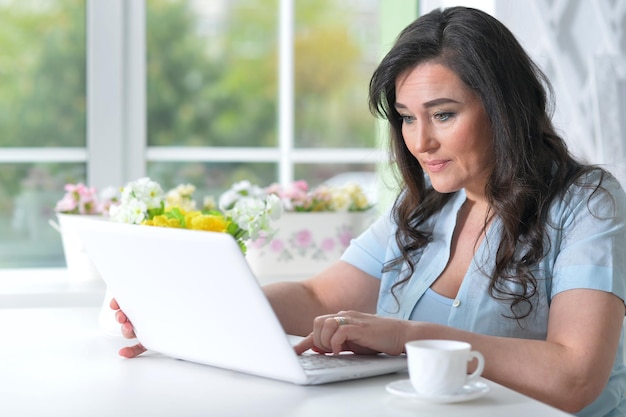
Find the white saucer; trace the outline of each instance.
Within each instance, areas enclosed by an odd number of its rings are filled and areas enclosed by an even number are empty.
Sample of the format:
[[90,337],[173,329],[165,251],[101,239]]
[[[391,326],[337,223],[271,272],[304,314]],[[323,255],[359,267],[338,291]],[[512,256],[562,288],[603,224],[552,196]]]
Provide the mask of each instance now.
[[413,398],[436,403],[452,403],[472,400],[481,397],[490,391],[490,387],[485,383],[479,381],[473,382],[464,386],[457,392],[453,394],[431,396],[427,396],[419,394],[415,391],[409,379],[402,379],[387,384],[386,390],[392,394],[408,398]]

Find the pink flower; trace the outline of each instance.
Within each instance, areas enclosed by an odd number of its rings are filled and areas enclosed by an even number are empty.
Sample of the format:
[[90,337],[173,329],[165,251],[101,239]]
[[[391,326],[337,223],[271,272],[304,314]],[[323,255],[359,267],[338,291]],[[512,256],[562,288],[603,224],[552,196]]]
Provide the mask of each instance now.
[[335,248],[335,240],[332,238],[325,238],[321,243],[321,248],[323,251],[330,252],[334,250]]
[[349,228],[344,227],[340,232],[338,237],[340,242],[344,247],[348,247],[353,237],[352,232]]
[[285,186],[275,183],[264,189],[267,194],[274,194],[279,197],[286,211],[309,212],[336,211],[363,211],[369,209],[371,206],[361,188],[361,187],[355,184],[351,184],[341,187],[332,186],[323,184],[311,189],[306,181],[302,180],[297,180]]
[[295,237],[294,242],[297,247],[304,248],[311,246],[312,242],[313,242],[312,235],[311,231],[309,230],[304,229],[297,232],[294,237]]
[[259,237],[259,238],[255,240],[250,243],[251,247],[255,248],[259,248],[263,247],[266,243],[266,238],[264,237]]
[[66,194],[61,200],[57,202],[55,210],[58,212],[71,212],[77,209],[78,204],[74,197],[70,194]]
[[81,183],[75,184],[67,184],[64,186],[65,194],[56,204],[55,211],[59,213],[72,214],[79,214],[98,215],[108,213],[109,207],[115,204],[119,201],[119,190],[113,187],[108,187],[104,189],[100,195],[98,195],[96,188],[87,186]]
[[285,246],[283,241],[280,239],[275,239],[271,241],[269,247],[271,251],[276,252],[281,252],[283,251]]
[[309,187],[307,182],[303,180],[297,180],[292,183],[292,189],[301,192],[308,192]]
[[73,214],[99,214],[100,205],[99,205],[97,193],[95,187],[88,187],[81,183],[76,184],[67,184],[64,188],[66,193],[63,197],[57,204],[55,209],[57,212]]

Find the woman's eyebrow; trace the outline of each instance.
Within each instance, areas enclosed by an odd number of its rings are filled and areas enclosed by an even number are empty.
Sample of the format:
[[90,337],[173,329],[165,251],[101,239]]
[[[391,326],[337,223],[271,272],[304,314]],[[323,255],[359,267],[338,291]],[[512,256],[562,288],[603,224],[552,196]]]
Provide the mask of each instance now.
[[451,104],[449,103],[455,104],[459,104],[460,102],[451,98],[439,98],[423,103],[423,107],[428,108],[444,104]]
[[[452,103],[455,104],[459,104],[460,102],[451,98],[437,98],[424,103],[421,105],[425,108],[429,108],[434,107],[439,105]],[[402,103],[397,102],[393,105],[397,109],[409,109],[406,105]]]

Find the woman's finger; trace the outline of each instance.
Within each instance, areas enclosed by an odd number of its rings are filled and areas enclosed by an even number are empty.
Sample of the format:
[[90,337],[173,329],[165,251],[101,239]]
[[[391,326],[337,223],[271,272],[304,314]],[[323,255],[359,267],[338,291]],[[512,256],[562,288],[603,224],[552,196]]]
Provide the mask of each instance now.
[[117,310],[115,313],[115,318],[118,323],[122,324],[128,322],[128,319],[126,315],[121,310]]
[[346,325],[348,322],[348,318],[341,316],[334,316],[326,319],[320,333],[320,338],[322,342],[322,346],[327,352],[331,352],[336,353],[333,344],[333,339],[338,331],[340,327]]
[[126,338],[131,339],[136,338],[136,337],[133,326],[130,322],[126,321],[121,325],[121,329],[122,335]]
[[313,332],[312,330],[313,338],[313,342],[315,347],[320,350],[326,352],[330,352],[330,345],[327,343],[338,325],[334,320],[334,315],[322,315],[324,316],[319,316],[314,319]]
[[314,347],[313,334],[314,333],[310,333],[309,335],[304,338],[294,346],[295,353],[299,355],[310,349]]
[[[133,327],[128,318],[121,309],[115,298],[111,298],[109,305],[111,309],[115,310],[115,317],[117,322],[121,324],[121,332],[124,337],[131,339],[136,338]],[[147,350],[142,344],[137,344],[135,345],[126,347],[119,349],[119,355],[126,358],[133,358],[141,354]]]
[[141,354],[147,350],[140,344],[137,344],[137,345],[125,347],[120,349],[119,351],[119,355],[126,358],[133,358]]

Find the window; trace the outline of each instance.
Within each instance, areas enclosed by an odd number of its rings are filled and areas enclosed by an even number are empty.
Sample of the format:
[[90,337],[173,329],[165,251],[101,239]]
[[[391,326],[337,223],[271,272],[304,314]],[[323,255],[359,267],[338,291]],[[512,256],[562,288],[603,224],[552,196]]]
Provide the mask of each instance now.
[[210,2],[159,0],[146,2],[147,64],[147,101],[148,175],[168,188],[182,182],[191,182],[206,194],[218,193],[237,180],[247,179],[261,185],[303,177],[314,185],[344,171],[373,171],[381,154],[376,148],[375,123],[367,108],[367,85],[381,50],[378,20],[379,0],[361,0],[341,2],[326,0],[279,1],[275,0],[219,0]]
[[86,177],[85,129],[86,125],[85,14],[85,0],[5,0],[0,3],[0,118],[0,268],[13,267],[63,265],[63,255],[58,233],[46,223],[53,215],[53,207],[65,181]]
[[[60,237],[48,223],[65,182],[86,182],[100,188],[148,175],[162,183],[165,189],[186,181],[198,186],[198,195],[220,193],[233,182],[245,178],[260,184],[304,178],[314,185],[346,171],[374,171],[385,152],[377,148],[376,125],[367,108],[367,83],[382,51],[417,10],[415,0],[217,0],[143,0],[123,1],[96,0],[1,0],[0,5],[0,81],[3,93],[0,97],[0,240],[0,268],[64,266]],[[389,32],[383,43],[381,32]]]

